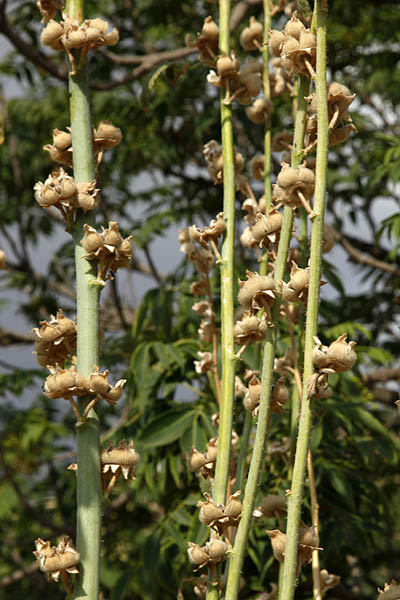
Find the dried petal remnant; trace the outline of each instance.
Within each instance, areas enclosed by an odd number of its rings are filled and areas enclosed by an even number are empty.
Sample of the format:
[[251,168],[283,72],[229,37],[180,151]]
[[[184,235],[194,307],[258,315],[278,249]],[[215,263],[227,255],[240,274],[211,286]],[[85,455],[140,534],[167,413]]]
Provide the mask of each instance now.
[[36,551],[33,552],[38,561],[40,570],[47,574],[48,578],[52,578],[56,581],[58,581],[59,576],[68,573],[79,573],[77,566],[80,560],[80,555],[76,550],[71,539],[67,536],[55,547],[50,545],[50,542],[39,538],[35,540]]

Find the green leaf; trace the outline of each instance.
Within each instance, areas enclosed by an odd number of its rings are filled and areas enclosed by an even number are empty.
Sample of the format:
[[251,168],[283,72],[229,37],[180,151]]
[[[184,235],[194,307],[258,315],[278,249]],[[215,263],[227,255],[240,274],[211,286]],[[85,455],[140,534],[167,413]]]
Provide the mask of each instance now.
[[139,442],[143,447],[148,448],[167,445],[180,438],[197,414],[197,410],[176,408],[178,409],[171,409],[158,416],[149,423],[142,433]]
[[127,587],[132,576],[132,570],[128,569],[125,573],[121,575],[116,584],[113,586],[111,595],[110,600],[123,600],[126,592],[127,592]]
[[151,93],[158,78],[169,68],[172,63],[170,62],[166,62],[157,66],[154,70],[150,72],[145,81],[143,85],[141,93],[140,98],[141,103],[146,106],[148,105],[150,101]]

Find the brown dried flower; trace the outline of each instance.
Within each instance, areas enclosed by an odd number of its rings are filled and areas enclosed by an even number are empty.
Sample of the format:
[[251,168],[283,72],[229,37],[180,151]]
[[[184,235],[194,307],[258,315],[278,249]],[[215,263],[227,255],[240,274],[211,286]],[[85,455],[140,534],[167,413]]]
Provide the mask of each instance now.
[[132,439],[128,445],[125,439],[122,439],[116,447],[110,442],[108,449],[101,452],[102,473],[111,473],[116,480],[121,474],[126,479],[130,478],[135,479],[134,467],[140,461],[140,456],[134,448]]
[[82,245],[87,254],[83,256],[89,260],[95,260],[99,262],[98,271],[98,281],[103,283],[108,279],[112,278],[112,273],[121,268],[128,267],[132,257],[132,249],[130,241],[131,236],[123,239],[119,231],[119,228],[116,222],[110,221],[107,230],[103,226],[100,234],[92,227],[87,224],[84,224],[85,234]]
[[300,206],[304,206],[308,213],[313,213],[310,204],[314,192],[315,176],[312,170],[302,167],[297,169],[289,166],[286,162],[282,162],[282,167],[277,179],[277,183],[273,187],[273,200],[277,203],[282,203],[291,207],[294,209]]
[[208,16],[204,21],[202,29],[195,40],[191,42],[189,34],[185,38],[185,44],[189,47],[197,47],[200,53],[199,58],[200,61],[207,64],[211,62],[213,63],[216,59],[218,52],[219,29],[217,24],[213,20],[211,16]]
[[76,550],[71,539],[66,536],[60,541],[56,547],[50,545],[50,542],[39,538],[35,540],[36,551],[33,552],[38,561],[40,570],[46,573],[47,577],[58,581],[60,573],[64,581],[68,573],[79,573],[77,566],[80,560],[80,555]]
[[236,322],[234,326],[233,332],[236,344],[240,344],[247,345],[251,343],[264,340],[267,332],[267,326],[266,322],[253,315],[249,311],[245,311],[241,320]]
[[257,50],[262,51],[263,37],[263,28],[262,24],[257,21],[253,15],[250,19],[250,25],[244,28],[240,36],[240,43],[242,47],[245,51],[252,51]]
[[87,394],[86,381],[84,377],[78,373],[76,368],[73,364],[69,369],[64,369],[56,365],[56,367],[49,366],[50,375],[46,379],[44,383],[43,389],[46,396],[52,399],[64,398],[68,400],[75,396],[83,396]]
[[265,123],[269,121],[273,108],[272,102],[268,99],[264,98],[257,98],[252,104],[245,109],[245,113],[249,120],[256,124]]
[[243,281],[239,280],[239,284],[240,290],[238,294],[238,302],[252,313],[258,312],[259,310],[264,309],[269,313],[270,309],[274,302],[275,298],[276,285],[274,280],[270,277],[266,276],[261,276],[255,272],[246,271],[247,280]]
[[77,331],[76,322],[64,316],[62,310],[59,309],[55,318],[52,314],[49,322],[45,321],[40,322],[41,328],[35,328],[32,330],[36,335],[34,354],[39,365],[43,367],[49,365],[63,364],[67,357],[71,355],[75,352]]
[[47,24],[51,18],[53,19],[57,11],[62,11],[64,7],[64,3],[60,0],[38,0],[37,3],[38,8],[42,16],[42,23]]

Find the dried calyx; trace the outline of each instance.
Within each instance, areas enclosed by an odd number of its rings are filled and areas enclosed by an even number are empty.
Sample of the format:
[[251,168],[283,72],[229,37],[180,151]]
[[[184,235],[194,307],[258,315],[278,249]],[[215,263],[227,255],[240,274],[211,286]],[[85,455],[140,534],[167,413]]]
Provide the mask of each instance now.
[[[327,86],[328,117],[329,119],[329,146],[333,146],[346,140],[352,131],[357,132],[357,131],[347,110],[355,97],[355,94],[351,94],[347,87],[336,82],[333,82]],[[304,152],[309,152],[317,143],[318,124],[317,115],[317,97],[315,92],[305,99],[308,101],[306,128],[307,138],[307,146]]]
[[323,345],[319,338],[314,335],[315,346],[312,352],[312,362],[318,370],[307,380],[307,393],[309,398],[315,396],[323,398],[332,395],[328,386],[328,375],[332,373],[338,373],[348,371],[356,362],[357,356],[354,350],[356,342],[351,341],[346,343],[347,334],[343,334],[328,346]]
[[200,501],[196,504],[200,508],[199,519],[205,525],[218,531],[219,535],[223,535],[229,540],[229,527],[237,527],[239,523],[242,509],[241,501],[239,500],[240,490],[231,495],[226,505],[220,504],[213,501],[208,493],[203,494],[206,498],[205,502]]
[[244,28],[241,33],[240,38],[240,43],[242,47],[245,51],[252,51],[257,50],[262,51],[263,37],[263,27],[261,23],[257,21],[253,15],[250,19],[249,26]]
[[298,168],[291,167],[286,163],[282,161],[282,167],[277,179],[277,183],[273,187],[273,193],[272,197],[274,202],[284,204],[294,209],[303,205],[310,216],[314,214],[312,211],[310,204],[314,192],[315,176],[312,170],[302,166]]
[[119,40],[119,34],[116,28],[108,33],[109,26],[108,22],[101,18],[87,19],[81,25],[75,20],[65,15],[64,20],[59,22],[52,20],[48,22],[41,35],[41,41],[44,45],[48,46],[57,51],[65,51],[67,54],[72,66],[72,73],[75,73],[75,61],[72,51],[78,50],[81,52],[79,62],[81,62],[90,50],[96,50],[103,46],[111,46],[116,44]]
[[[319,539],[315,526],[309,527],[302,522],[300,522],[299,534],[296,576],[298,577],[304,563],[311,561],[313,550],[322,550],[319,546]],[[273,530],[267,530],[267,533],[270,539],[274,556],[279,562],[283,562],[286,548],[286,534],[282,533],[278,528]]]
[[226,93],[224,101],[225,104],[231,104],[233,100],[237,100],[240,104],[245,105],[251,104],[253,98],[257,97],[261,90],[262,82],[261,78],[262,68],[262,64],[253,59],[249,60],[244,68],[240,71],[240,64],[232,51],[231,56],[221,55],[218,59],[216,65],[217,71],[211,70],[207,77],[207,81],[216,87],[221,87],[225,89]]
[[244,281],[238,280],[240,289],[238,296],[239,303],[245,308],[250,311],[250,314],[254,314],[260,310],[264,309],[268,317],[270,314],[270,310],[275,300],[276,294],[276,285],[274,280],[268,276],[262,276],[255,272],[251,272],[246,270],[247,280]]
[[115,271],[121,268],[128,267],[132,258],[132,249],[130,241],[131,237],[123,238],[120,233],[116,222],[110,221],[107,230],[102,226],[102,230],[99,234],[96,229],[86,224],[84,226],[85,234],[82,245],[87,254],[83,256],[89,260],[95,260],[99,263],[98,268],[98,281],[104,283],[107,279],[111,279]]
[[35,328],[32,330],[36,335],[34,354],[39,365],[43,367],[49,365],[54,366],[57,364],[63,365],[66,359],[75,353],[77,333],[76,321],[73,321],[64,316],[62,310],[59,309],[55,318],[52,314],[49,322],[45,321],[40,322],[41,328]]
[[[102,157],[105,150],[113,148],[121,142],[122,138],[122,133],[120,129],[108,121],[101,121],[97,127],[93,129],[92,139],[93,151],[97,165],[101,162]],[[48,144],[43,147],[44,150],[48,151],[52,159],[56,162],[72,167],[73,161],[73,154],[71,130],[68,126],[66,132],[58,129],[53,129],[53,144]]]
[[267,332],[267,324],[265,320],[261,319],[256,316],[251,314],[250,311],[245,311],[240,321],[236,321],[233,331],[235,342],[245,346],[251,343],[264,340]]
[[188,33],[185,38],[185,42],[186,46],[194,48],[196,47],[199,51],[199,59],[202,63],[213,65],[216,59],[218,52],[219,29],[217,24],[213,20],[211,16],[208,16],[204,21],[201,32],[197,36],[196,40],[192,41]]
[[192,542],[189,542],[188,555],[190,562],[198,566],[196,570],[204,566],[221,562],[226,558],[226,555],[229,548],[227,543],[215,537],[213,538],[202,547]]
[[[203,154],[207,164],[207,169],[214,184],[219,184],[223,183],[223,162],[222,147],[215,140],[211,140],[203,146]],[[241,153],[235,151],[234,158],[235,179],[236,189],[246,195],[248,195],[249,185],[246,177],[241,173],[244,167],[244,159]]]
[[272,55],[281,58],[284,67],[290,76],[297,74],[305,76],[309,78],[315,76],[316,52],[316,39],[315,35],[311,33],[297,17],[297,13],[295,11],[291,18],[286,24],[283,32],[275,30],[270,31],[269,45],[269,49]]
[[134,448],[132,439],[128,444],[124,438],[115,446],[110,442],[108,449],[101,453],[101,457],[103,484],[103,489],[109,491],[114,485],[116,480],[122,475],[126,479],[130,478],[135,479],[134,467],[140,461],[140,456]]
[[[64,369],[56,365],[56,367],[49,366],[50,375],[46,378],[43,388],[45,394],[48,398],[55,399],[63,398],[70,401],[70,402],[79,422],[84,417],[86,417],[91,407],[101,398],[113,405],[118,401],[122,394],[122,388],[127,380],[120,379],[113,387],[108,381],[109,372],[107,370],[103,373],[100,372],[98,367],[94,366],[93,370],[89,377],[85,378],[79,373],[74,365],[68,369]],[[73,397],[92,396],[92,400],[87,405],[83,417],[73,399]]]
[[61,0],[37,0],[37,6],[42,16],[42,23],[45,24],[49,22],[56,15],[57,11],[62,11],[64,7],[64,2]]
[[257,98],[250,106],[246,107],[245,111],[246,115],[250,121],[257,124],[264,123],[268,123],[272,112],[273,108],[272,102],[268,99],[264,98]]
[[80,560],[80,555],[76,550],[70,537],[65,537],[59,542],[57,546],[51,546],[50,541],[45,541],[40,538],[35,540],[36,551],[33,552],[38,561],[40,570],[46,573],[47,577],[58,581],[60,575],[65,583],[67,583],[69,573],[79,573],[77,566]]
[[383,590],[378,588],[379,595],[377,600],[399,600],[400,596],[400,587],[395,580],[392,580],[391,584],[385,583]]
[[55,206],[61,213],[66,222],[74,219],[78,209],[81,209],[85,213],[96,208],[98,203],[98,193],[100,190],[96,188],[96,180],[88,183],[82,182],[76,183],[73,177],[69,176],[62,167],[51,173],[44,183],[38,182],[34,185],[35,198],[42,208],[46,209]]
[[[272,413],[279,414],[283,412],[289,399],[289,391],[282,378],[279,378],[272,387],[270,403],[270,409]],[[246,410],[251,410],[253,417],[257,417],[260,402],[261,392],[261,382],[254,374],[249,382],[248,387],[246,389],[243,404]]]

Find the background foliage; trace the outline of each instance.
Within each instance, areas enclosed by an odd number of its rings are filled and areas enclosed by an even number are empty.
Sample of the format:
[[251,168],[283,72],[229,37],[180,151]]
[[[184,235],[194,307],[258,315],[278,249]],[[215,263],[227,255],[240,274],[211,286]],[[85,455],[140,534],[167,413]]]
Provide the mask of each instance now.
[[[192,364],[198,350],[198,318],[191,309],[190,282],[194,275],[183,259],[181,265],[170,273],[162,273],[152,259],[152,243],[172,227],[205,223],[221,209],[221,189],[212,185],[201,154],[203,144],[219,135],[218,97],[206,82],[207,69],[185,50],[167,56],[156,53],[184,49],[184,34],[200,31],[205,16],[216,13],[216,5],[181,1],[125,0],[121,2],[87,2],[87,16],[103,16],[120,30],[121,42],[113,52],[99,52],[91,61],[93,120],[109,119],[124,131],[124,141],[104,162],[101,169],[101,220],[118,219],[137,249],[129,278],[109,284],[103,307],[103,365],[128,379],[126,395],[117,408],[101,408],[104,439],[132,438],[141,456],[136,482],[119,483],[104,507],[102,586],[104,598],[153,600],[177,597],[179,589],[187,599],[194,598],[192,579],[197,576],[186,557],[187,542],[204,543],[208,532],[198,521],[196,504],[208,484],[188,471],[183,456],[193,445],[202,451],[216,431],[210,417],[217,409],[207,377],[197,375]],[[345,84],[358,95],[351,112],[359,133],[329,155],[328,221],[336,227],[345,260],[352,260],[366,283],[361,293],[344,275],[343,266],[326,261],[324,275],[332,291],[321,304],[320,338],[329,343],[345,330],[359,344],[357,369],[332,381],[334,396],[316,403],[312,438],[320,506],[322,566],[343,578],[340,585],[329,593],[332,598],[375,598],[377,586],[400,576],[398,444],[399,425],[392,383],[399,380],[398,346],[400,258],[399,162],[400,50],[400,16],[396,2],[330,1],[328,61],[331,79]],[[0,241],[7,254],[9,270],[1,275],[3,316],[15,309],[33,327],[61,307],[69,315],[74,314],[72,246],[63,242],[63,225],[40,209],[33,199],[33,183],[46,178],[52,166],[42,146],[49,142],[51,129],[69,125],[65,66],[61,56],[44,52],[39,43],[39,14],[34,3],[3,2],[0,7],[0,32],[13,46],[0,63],[5,98],[12,80],[21,85],[19,97],[0,101],[5,142],[0,146]],[[46,372],[6,360],[1,361],[0,526],[4,536],[0,551],[0,597],[63,598],[63,593],[31,565],[34,538],[55,538],[64,532],[74,537],[75,475],[65,467],[74,460],[73,419],[65,406],[36,392]],[[276,524],[263,518],[252,529],[242,598],[254,598],[277,579],[277,566],[264,530]],[[282,493],[288,486],[288,456],[269,452],[259,494]],[[236,144],[247,160],[262,149],[262,130],[246,119],[242,106],[235,110]],[[261,18],[260,2],[233,2],[237,22],[233,46],[241,54],[237,36],[252,14]],[[0,337],[3,346],[31,345],[33,338],[23,327],[13,331],[2,318]],[[274,100],[273,133],[291,126],[289,95]],[[273,415],[270,442],[282,442],[289,430],[288,415]],[[128,282],[135,286],[143,273],[153,284],[140,301],[134,301]],[[311,574],[308,568],[301,576],[298,597],[311,597]],[[38,258],[38,249],[46,237],[55,253],[48,262]],[[234,414],[234,428],[240,435],[244,416],[240,399]],[[238,275],[243,274],[250,257],[238,248]],[[257,369],[256,355],[246,351],[245,364]],[[168,66],[155,78],[155,69],[167,59]],[[212,287],[217,302],[218,280],[216,272]],[[306,499],[303,517],[309,520],[309,505]],[[288,335],[278,348],[283,355]],[[120,62],[127,55],[131,64]]]

